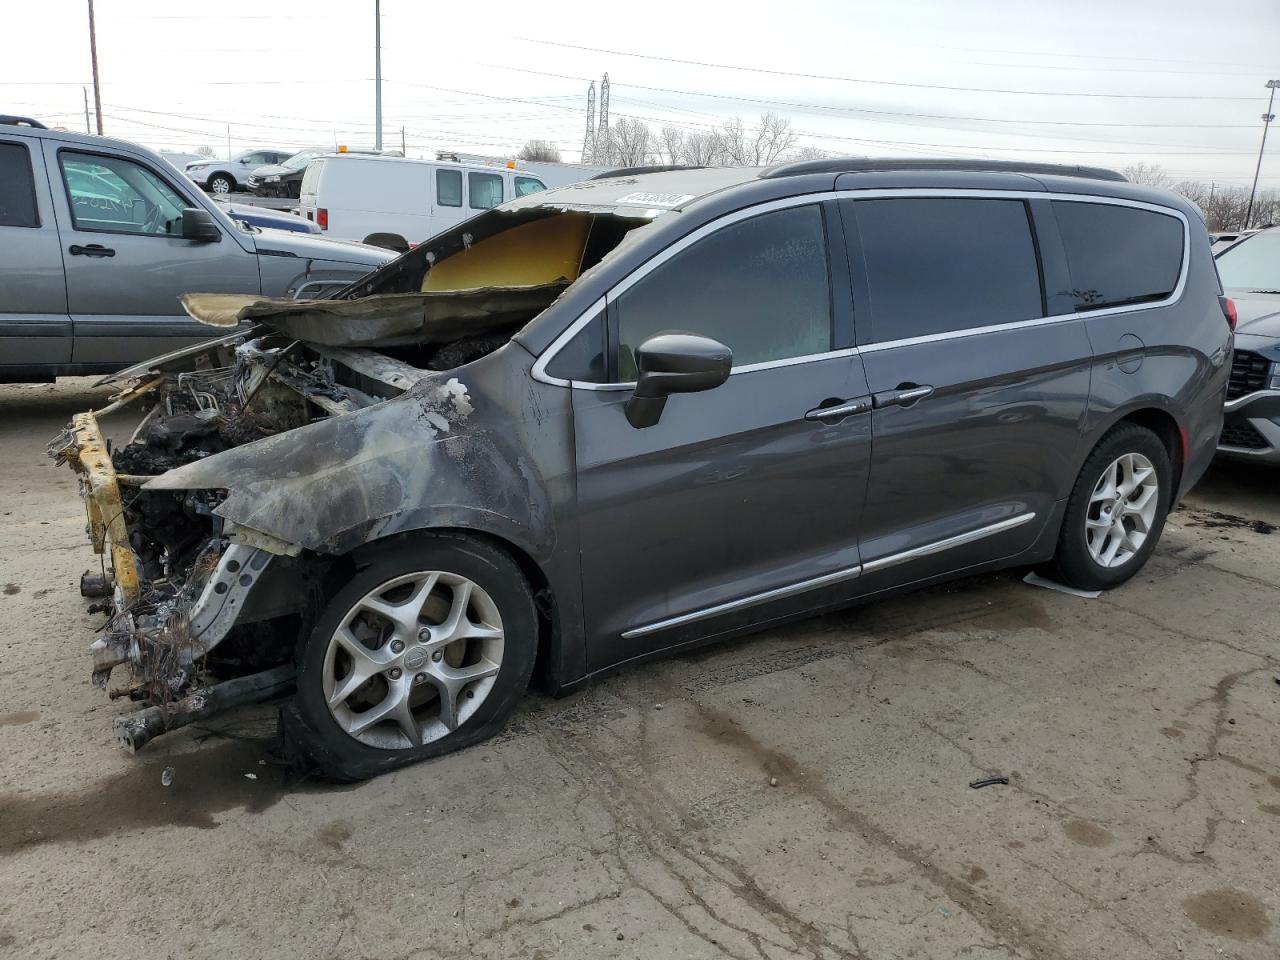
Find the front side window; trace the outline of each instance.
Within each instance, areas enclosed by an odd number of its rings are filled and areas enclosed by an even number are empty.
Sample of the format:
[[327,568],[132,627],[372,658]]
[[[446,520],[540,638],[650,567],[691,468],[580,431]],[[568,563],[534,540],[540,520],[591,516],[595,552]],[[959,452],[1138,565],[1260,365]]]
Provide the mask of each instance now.
[[490,209],[501,204],[503,199],[503,184],[501,175],[482,173],[468,173],[469,205],[470,209]]
[[732,348],[734,367],[828,352],[833,344],[826,244],[822,210],[814,204],[764,214],[726,226],[681,251],[633,284],[616,301],[618,340],[618,381],[628,382],[636,378],[635,348],[652,336],[665,332],[686,332],[710,337]]
[[463,184],[461,172],[456,170],[442,170],[436,170],[436,189],[437,205],[451,207],[462,207]]
[[1221,253],[1215,260],[1223,287],[1248,289],[1252,292],[1280,293],[1280,230],[1264,230],[1248,237]]
[[60,154],[60,163],[75,228],[149,235],[176,236],[181,234],[182,209],[187,205],[184,199],[147,168],[125,158],[98,156],[65,151]]
[[1026,205],[1020,200],[952,198],[892,198],[852,201],[866,269],[871,315],[869,332],[863,327],[860,337],[871,342],[886,342],[1037,318],[1043,315],[1038,265]]
[[27,148],[20,143],[0,143],[0,226],[17,227],[35,227],[39,225],[31,161]]
[[1181,272],[1183,251],[1183,223],[1174,216],[1128,206],[1072,201],[1053,201],[1053,207],[1065,248],[1071,284],[1068,294],[1074,301],[1076,311],[1157,301],[1166,298],[1175,288]]
[[541,181],[531,177],[522,177],[518,176],[514,178],[514,191],[516,197],[521,197],[538,192],[544,191],[546,187]]

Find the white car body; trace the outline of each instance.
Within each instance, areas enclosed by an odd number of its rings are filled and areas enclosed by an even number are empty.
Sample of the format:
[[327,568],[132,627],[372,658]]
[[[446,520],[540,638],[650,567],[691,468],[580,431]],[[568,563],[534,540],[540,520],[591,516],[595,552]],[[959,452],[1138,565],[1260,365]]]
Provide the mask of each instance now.
[[369,242],[375,234],[383,234],[382,246],[389,240],[408,246],[417,244],[470,217],[522,195],[546,189],[545,181],[528,171],[495,165],[412,159],[340,152],[312,160],[303,178],[298,212],[321,227],[327,236]]

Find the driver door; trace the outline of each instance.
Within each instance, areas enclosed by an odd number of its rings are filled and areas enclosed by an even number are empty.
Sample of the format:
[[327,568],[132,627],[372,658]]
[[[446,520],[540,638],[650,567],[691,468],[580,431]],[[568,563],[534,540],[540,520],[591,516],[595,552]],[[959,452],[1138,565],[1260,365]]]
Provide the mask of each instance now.
[[54,183],[53,196],[73,330],[72,363],[97,366],[124,365],[211,338],[217,332],[189,318],[177,299],[186,292],[261,293],[261,286],[256,255],[242,248],[233,238],[224,236],[220,242],[197,242],[181,238],[181,210],[198,205],[149,166],[118,154],[60,149],[55,141],[46,141],[46,164]]

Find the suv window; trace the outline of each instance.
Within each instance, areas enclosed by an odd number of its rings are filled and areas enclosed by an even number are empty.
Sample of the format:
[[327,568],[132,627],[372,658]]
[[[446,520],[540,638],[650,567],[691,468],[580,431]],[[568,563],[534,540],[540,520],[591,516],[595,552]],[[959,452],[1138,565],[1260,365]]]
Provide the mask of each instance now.
[[696,242],[644,276],[617,299],[619,382],[636,379],[635,347],[656,333],[681,331],[708,336],[732,348],[735,366],[824,353],[831,349],[832,329],[826,243],[822,213],[818,205],[806,205],[763,214],[725,227]]
[[39,227],[31,160],[27,149],[23,144],[9,143],[0,143],[0,226],[23,227]]
[[436,171],[436,199],[437,205],[451,207],[462,207],[462,175],[460,171],[440,169]]
[[1280,290],[1280,230],[1268,229],[1248,237],[1221,253],[1215,260],[1223,286],[1230,288],[1249,288],[1255,292]]
[[1020,200],[952,198],[896,198],[852,201],[866,267],[871,316],[869,342],[883,342],[1037,318],[1043,315],[1039,270],[1026,204]]
[[66,151],[59,154],[63,179],[66,187],[75,229],[158,235],[180,235],[182,210],[188,203],[147,168],[124,158],[82,154]]
[[518,176],[514,178],[514,192],[516,197],[521,197],[538,192],[544,191],[546,187],[541,181],[534,178]]
[[468,173],[469,204],[470,209],[488,209],[501,205],[503,198],[503,184],[501,175],[482,173]]
[[1176,287],[1181,271],[1183,250],[1183,224],[1174,216],[1126,206],[1072,201],[1053,201],[1053,207],[1065,248],[1072,289],[1065,292],[1076,301],[1075,311],[1162,300]]

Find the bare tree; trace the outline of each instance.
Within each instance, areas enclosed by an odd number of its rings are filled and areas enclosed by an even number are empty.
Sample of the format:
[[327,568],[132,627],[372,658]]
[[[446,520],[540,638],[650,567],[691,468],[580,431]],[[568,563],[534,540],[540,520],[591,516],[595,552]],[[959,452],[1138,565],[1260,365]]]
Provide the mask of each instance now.
[[528,161],[561,162],[561,153],[559,148],[554,142],[540,139],[535,139],[527,142],[520,150],[517,155],[519,159]]
[[1173,183],[1173,178],[1160,164],[1148,164],[1144,162],[1139,163],[1122,168],[1121,172],[1131,183],[1169,188]]
[[196,148],[194,152],[199,156],[209,158],[213,158],[215,155],[214,151],[209,145],[203,145]]
[[761,116],[757,127],[749,129],[740,117],[735,117],[722,124],[719,132],[723,150],[723,162],[731,165],[761,166],[773,163],[793,147],[796,139],[789,120],[770,112]]
[[683,163],[686,150],[686,136],[684,131],[668,124],[662,128],[655,138],[654,154],[663,164],[674,165]]
[[800,147],[793,151],[788,159],[795,160],[811,160],[826,159],[835,156],[831,151],[808,145]]
[[712,166],[721,165],[724,154],[724,150],[720,135],[717,131],[687,133],[684,139],[682,161],[686,164],[692,166]]
[[653,155],[655,145],[652,132],[644,122],[623,115],[611,128],[609,140],[609,154],[610,162],[624,167],[641,166],[649,162]]

